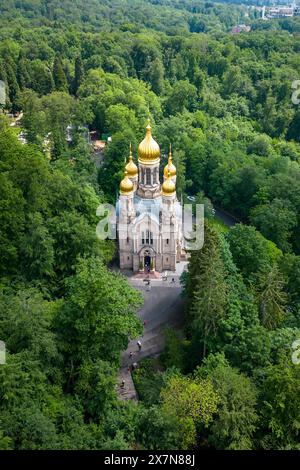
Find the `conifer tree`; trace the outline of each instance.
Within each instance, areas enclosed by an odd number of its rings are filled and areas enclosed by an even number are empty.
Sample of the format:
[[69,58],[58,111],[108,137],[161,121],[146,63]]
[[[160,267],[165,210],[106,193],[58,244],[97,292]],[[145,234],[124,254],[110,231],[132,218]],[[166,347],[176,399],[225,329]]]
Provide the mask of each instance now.
[[6,61],[6,72],[8,88],[8,92],[9,98],[11,105],[11,109],[13,113],[19,110],[20,109],[19,105],[20,105],[19,101],[20,97],[20,89],[18,84],[13,66],[9,60],[7,63]]
[[66,76],[63,67],[61,59],[57,56],[56,57],[53,66],[53,77],[55,85],[56,90],[59,91],[68,91],[68,86]]
[[20,53],[17,66],[17,79],[20,90],[22,91],[30,85],[30,77],[27,69],[26,62],[24,58],[22,53]]
[[75,74],[73,82],[73,90],[72,90],[74,95],[77,95],[77,92],[81,84],[83,79],[84,71],[81,57],[79,55],[76,59],[75,64]]
[[193,300],[192,300],[190,309],[192,338],[203,345],[203,357],[206,356],[208,343],[211,339],[215,337],[218,329],[218,320],[223,317],[225,311],[227,295],[227,288],[224,265],[222,260],[219,245],[219,239],[215,230],[205,223],[205,241],[202,250],[198,253],[192,254],[192,260],[194,257],[191,268],[192,277],[190,280],[190,288]]
[[279,326],[283,319],[285,314],[285,307],[287,300],[287,296],[284,290],[285,283],[283,277],[278,268],[276,263],[269,272],[262,272],[259,277],[260,283],[258,300],[259,302],[259,306],[260,318],[263,326],[269,329],[273,329]]
[[[5,86],[7,83],[7,77],[5,67],[2,61],[0,59],[0,81],[3,82],[4,82]],[[0,103],[0,110],[4,109],[6,107],[6,103],[7,99],[5,94],[1,94],[1,97],[2,99]]]

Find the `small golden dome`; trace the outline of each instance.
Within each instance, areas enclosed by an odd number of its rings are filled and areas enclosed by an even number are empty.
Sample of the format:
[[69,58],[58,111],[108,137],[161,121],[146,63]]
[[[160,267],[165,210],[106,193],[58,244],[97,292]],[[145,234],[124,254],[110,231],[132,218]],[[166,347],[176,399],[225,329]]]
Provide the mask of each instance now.
[[176,168],[174,164],[172,162],[172,152],[171,143],[170,145],[169,156],[168,160],[168,164],[165,166],[164,171],[164,176],[167,178],[169,171],[171,176],[172,177],[176,176]]
[[129,178],[126,169],[125,171],[125,175],[123,180],[121,181],[120,186],[120,193],[123,195],[129,195],[133,190],[133,184],[131,180]]
[[156,162],[160,157],[160,148],[158,144],[153,138],[151,133],[151,129],[150,120],[148,120],[148,124],[146,128],[146,135],[143,141],[139,144],[138,151],[138,158],[141,163],[149,163],[151,164]]
[[167,178],[162,185],[162,194],[165,196],[172,196],[175,192],[176,190],[176,186],[173,180],[172,179],[170,172],[168,172],[168,174]]
[[131,143],[130,146],[130,151],[129,160],[125,167],[125,171],[126,170],[129,177],[134,177],[138,175],[138,169],[136,165],[133,161]]

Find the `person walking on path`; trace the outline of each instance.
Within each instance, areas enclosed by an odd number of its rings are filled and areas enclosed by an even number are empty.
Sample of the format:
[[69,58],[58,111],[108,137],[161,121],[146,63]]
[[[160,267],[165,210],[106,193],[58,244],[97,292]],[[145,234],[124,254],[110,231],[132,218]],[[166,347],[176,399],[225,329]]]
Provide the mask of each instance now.
[[140,340],[138,340],[137,343],[139,350],[140,351],[141,351],[142,345]]

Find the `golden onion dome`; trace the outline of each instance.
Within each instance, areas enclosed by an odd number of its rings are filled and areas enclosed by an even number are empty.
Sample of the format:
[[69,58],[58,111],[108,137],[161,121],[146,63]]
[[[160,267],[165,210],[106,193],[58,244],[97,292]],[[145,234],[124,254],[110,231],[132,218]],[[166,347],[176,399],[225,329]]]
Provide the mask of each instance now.
[[125,171],[126,170],[129,177],[134,177],[138,175],[138,169],[136,165],[133,161],[131,143],[130,146],[130,151],[129,160],[125,167]]
[[138,158],[140,162],[145,164],[150,163],[148,164],[156,163],[157,161],[160,157],[160,148],[158,144],[153,138],[151,133],[151,129],[150,120],[148,120],[148,124],[146,128],[146,135],[143,141],[139,144],[138,151]]
[[165,196],[171,196],[175,193],[176,189],[176,186],[171,176],[170,172],[168,172],[168,174],[167,178],[162,185],[162,194]]
[[129,195],[133,190],[133,184],[131,180],[129,178],[126,169],[125,171],[125,175],[123,180],[121,181],[120,186],[120,193],[123,195]]
[[176,176],[176,171],[177,171],[175,166],[172,162],[172,152],[171,143],[170,145],[169,156],[168,160],[168,164],[165,166],[164,171],[164,176],[167,178],[169,171],[171,176],[172,177]]

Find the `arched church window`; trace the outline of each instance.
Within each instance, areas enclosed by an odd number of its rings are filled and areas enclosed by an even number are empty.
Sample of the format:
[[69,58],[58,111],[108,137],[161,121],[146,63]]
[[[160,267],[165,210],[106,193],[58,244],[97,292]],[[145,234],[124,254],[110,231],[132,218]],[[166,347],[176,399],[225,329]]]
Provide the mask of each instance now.
[[143,230],[141,233],[141,237],[142,245],[146,244],[147,245],[153,245],[153,232],[146,230],[146,234]]
[[148,167],[146,170],[146,183],[147,185],[151,185],[151,171]]
[[152,232],[148,230],[146,232],[146,244],[154,245],[153,244],[153,232]]
[[157,182],[157,169],[154,169],[153,174],[153,183],[156,184]]

